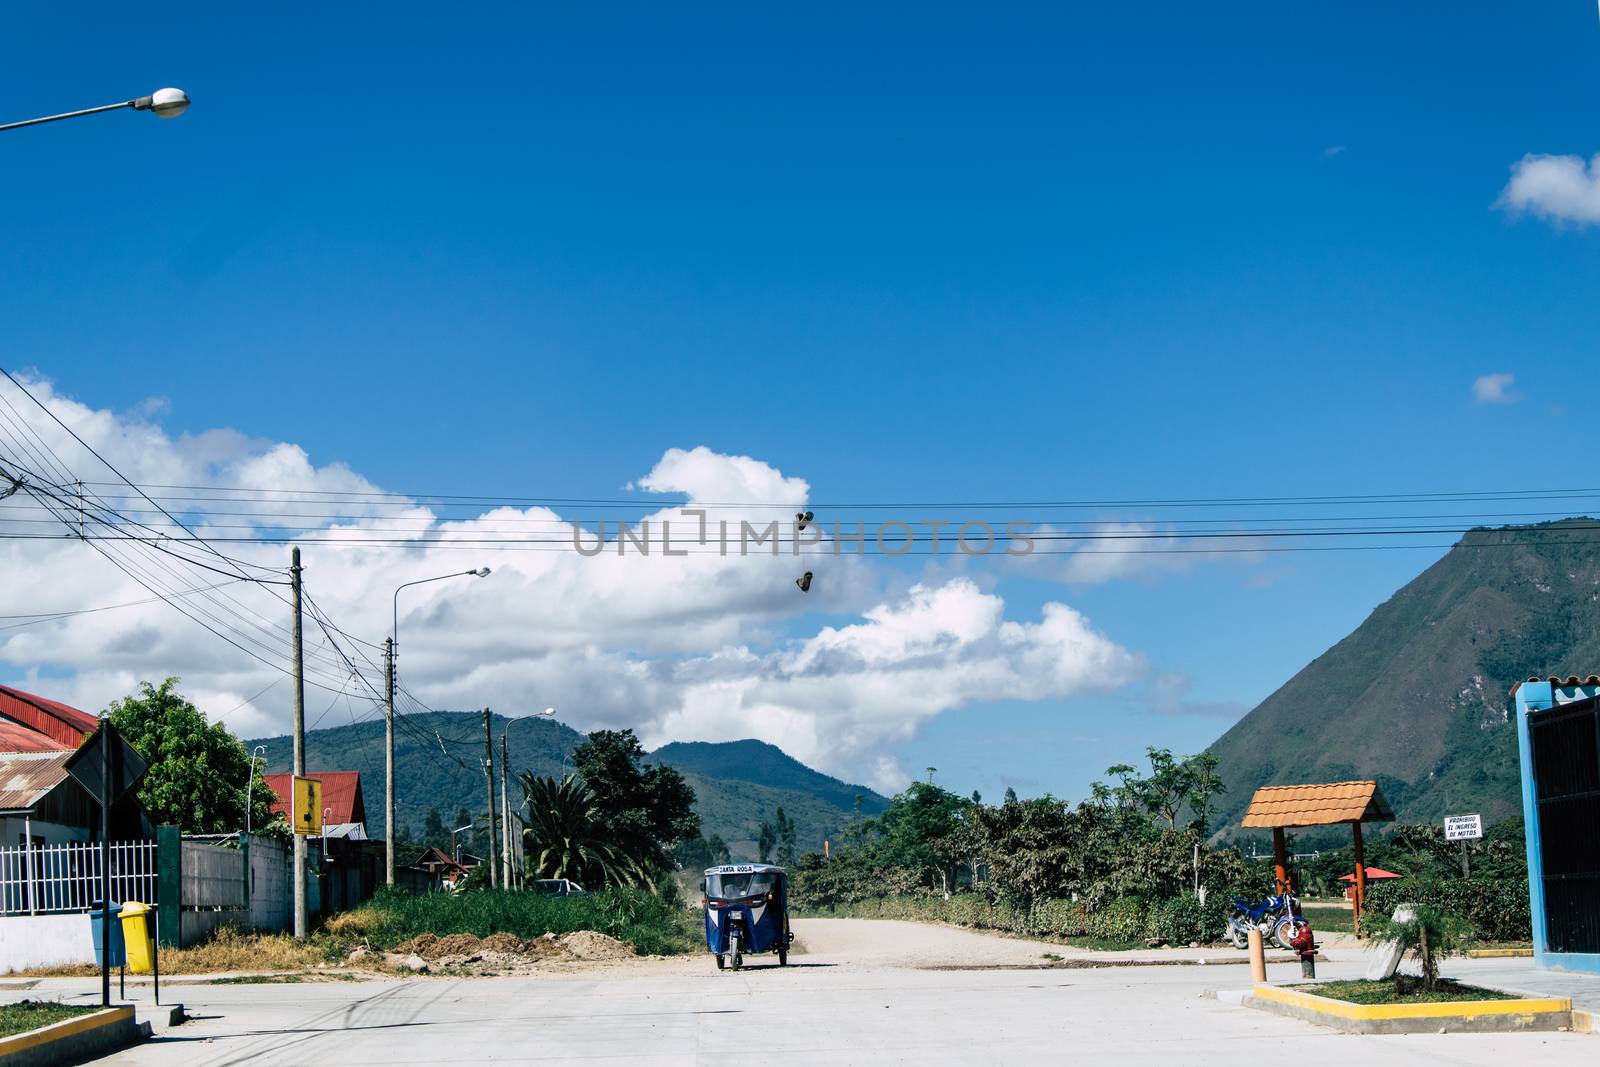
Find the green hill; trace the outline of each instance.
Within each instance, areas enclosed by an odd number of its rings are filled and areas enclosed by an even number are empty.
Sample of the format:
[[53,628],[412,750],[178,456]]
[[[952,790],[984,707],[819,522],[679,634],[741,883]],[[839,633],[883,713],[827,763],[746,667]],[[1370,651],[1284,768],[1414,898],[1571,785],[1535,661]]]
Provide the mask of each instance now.
[[[753,859],[759,824],[781,806],[795,822],[800,850],[819,848],[825,838],[834,837],[852,819],[856,795],[861,795],[863,815],[880,813],[888,803],[872,790],[839,781],[804,766],[775,747],[755,740],[726,743],[669,744],[650,756],[683,772],[694,792],[705,835],[720,834],[736,858]],[[438,712],[405,715],[396,730],[397,821],[413,837],[419,837],[428,809],[436,807],[447,824],[459,808],[481,816],[484,808],[483,733],[480,712]],[[384,730],[381,719],[366,720],[307,732],[307,765],[310,770],[354,770],[360,772],[369,833],[376,838],[383,834]],[[584,736],[562,723],[542,718],[492,716],[491,720],[498,782],[500,734],[506,732],[513,776],[527,769],[539,775],[563,775],[571,769],[563,763]],[[278,774],[290,770],[292,748],[289,736],[246,741],[247,746],[265,745],[266,771]]]
[[1433,821],[1448,813],[1480,812],[1491,822],[1520,812],[1519,769],[1510,686],[1532,675],[1587,675],[1600,667],[1600,539],[1588,528],[1594,520],[1574,519],[1535,526],[1471,531],[1437,562],[1379,606],[1363,624],[1288,681],[1211,745],[1227,788],[1217,826],[1235,827],[1254,789],[1260,785],[1376,778],[1402,821]]

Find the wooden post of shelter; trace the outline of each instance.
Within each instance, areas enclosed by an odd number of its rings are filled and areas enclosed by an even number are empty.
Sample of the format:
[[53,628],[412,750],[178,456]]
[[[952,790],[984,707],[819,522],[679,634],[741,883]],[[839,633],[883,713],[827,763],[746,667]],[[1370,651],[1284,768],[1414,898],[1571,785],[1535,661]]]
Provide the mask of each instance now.
[[1241,824],[1244,828],[1270,828],[1273,833],[1275,877],[1279,894],[1289,890],[1285,837],[1285,829],[1348,823],[1352,827],[1355,867],[1353,903],[1357,932],[1366,892],[1366,871],[1361,823],[1393,821],[1394,815],[1375,780],[1263,787],[1256,790]]
[[1359,935],[1361,931],[1361,916],[1365,901],[1366,885],[1366,871],[1364,859],[1364,849],[1361,825],[1359,821],[1352,821],[1351,825],[1353,837],[1354,869],[1354,889],[1352,898],[1353,916],[1353,930]]

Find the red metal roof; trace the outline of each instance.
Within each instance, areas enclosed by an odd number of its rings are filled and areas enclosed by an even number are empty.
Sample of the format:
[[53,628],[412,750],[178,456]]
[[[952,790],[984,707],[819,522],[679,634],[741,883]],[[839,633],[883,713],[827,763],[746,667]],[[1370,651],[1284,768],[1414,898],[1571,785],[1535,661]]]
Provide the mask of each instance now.
[[47,735],[0,717],[0,752],[9,753],[24,753],[58,751],[70,751],[72,747],[62,743]]
[[[364,805],[361,792],[359,771],[308,771],[306,776],[322,781],[323,806],[332,810],[325,820],[332,824],[365,823]],[[289,812],[289,796],[292,774],[275,774],[262,776],[274,795],[273,812],[288,816]]]
[[6,721],[45,736],[68,748],[75,748],[100,725],[96,717],[66,704],[28,693],[12,687],[0,685],[0,721]]

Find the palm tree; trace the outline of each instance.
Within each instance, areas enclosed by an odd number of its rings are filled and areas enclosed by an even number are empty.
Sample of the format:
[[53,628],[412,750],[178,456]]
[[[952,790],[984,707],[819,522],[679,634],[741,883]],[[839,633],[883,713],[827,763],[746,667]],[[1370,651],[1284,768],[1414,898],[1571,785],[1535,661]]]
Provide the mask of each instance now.
[[648,873],[638,861],[601,837],[594,796],[586,786],[573,775],[559,781],[552,776],[537,777],[526,771],[520,776],[527,818],[521,817],[527,856],[534,878],[565,878],[594,889],[603,884],[654,888]]

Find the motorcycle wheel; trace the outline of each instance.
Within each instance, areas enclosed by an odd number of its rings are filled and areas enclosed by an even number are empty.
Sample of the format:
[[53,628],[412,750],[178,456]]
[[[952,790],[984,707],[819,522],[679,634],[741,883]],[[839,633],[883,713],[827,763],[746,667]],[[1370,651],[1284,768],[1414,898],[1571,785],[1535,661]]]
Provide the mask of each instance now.
[[778,947],[777,953],[780,966],[786,966],[788,951],[786,947]]
[[1226,930],[1226,934],[1233,948],[1238,949],[1245,949],[1248,945],[1248,939],[1246,934],[1236,925],[1230,923]]
[[724,969],[726,965],[725,955],[718,953],[715,957],[717,969],[720,971]]
[[732,945],[731,960],[731,968],[735,971],[740,970],[742,965],[742,955],[741,946],[737,941]]

